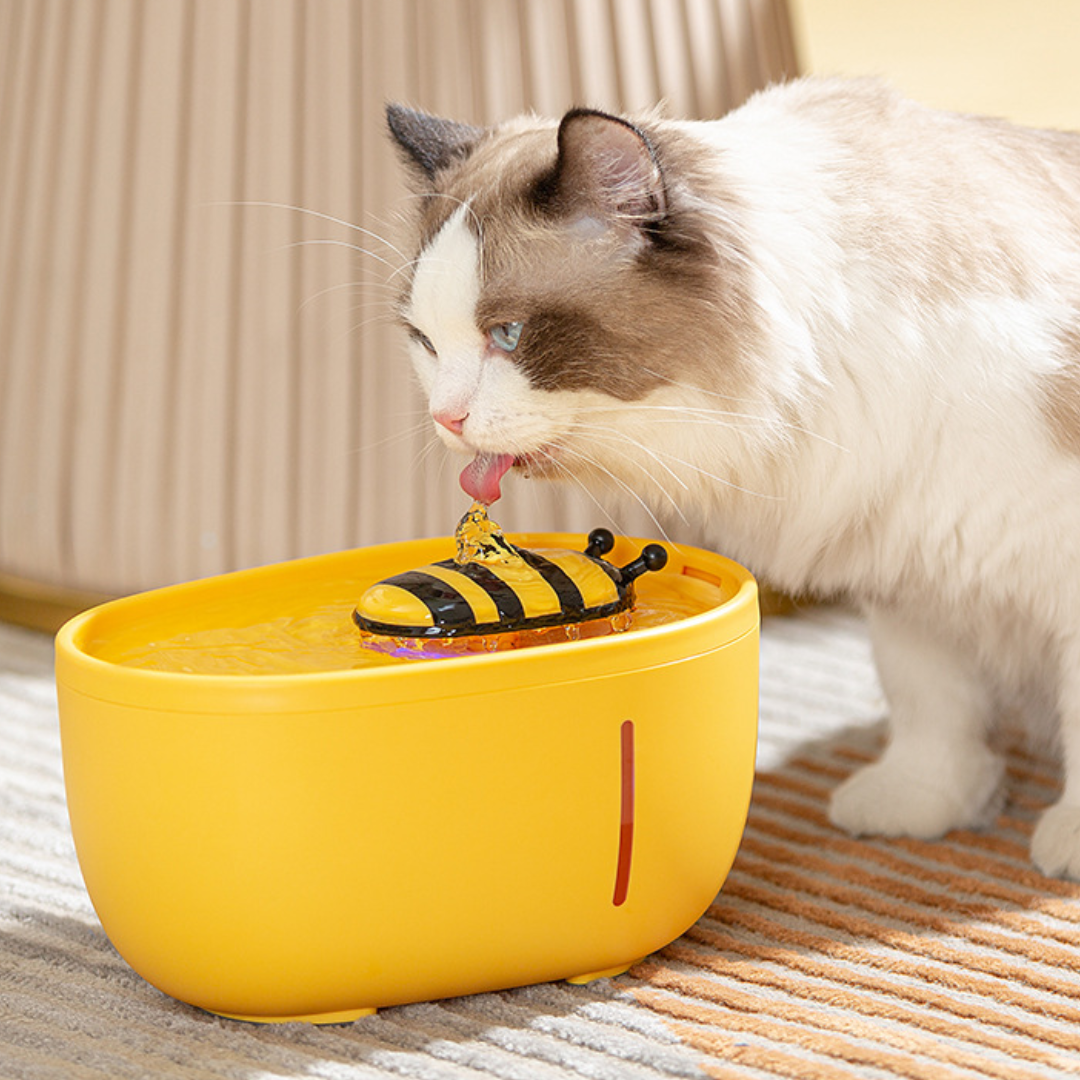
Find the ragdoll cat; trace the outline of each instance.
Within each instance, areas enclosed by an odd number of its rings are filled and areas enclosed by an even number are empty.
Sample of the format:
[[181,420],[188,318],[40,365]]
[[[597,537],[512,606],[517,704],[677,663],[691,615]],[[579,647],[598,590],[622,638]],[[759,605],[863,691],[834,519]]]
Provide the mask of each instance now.
[[1061,799],[1043,815],[1032,840],[1033,861],[1047,874],[1080,877],[1080,137],[928,110],[871,81],[801,80],[769,89],[715,123],[624,118],[575,109],[558,122],[526,117],[486,131],[391,105],[388,120],[420,191],[415,250],[400,308],[434,421],[446,444],[474,456],[461,481],[475,497],[492,502],[507,469],[640,493],[650,504],[704,522],[717,546],[789,591],[848,595],[865,607],[892,720],[885,754],[835,791],[830,817],[850,832],[937,837],[952,828],[984,826],[999,806],[1004,764],[986,743],[988,728],[1005,707],[1057,718],[1067,778]]

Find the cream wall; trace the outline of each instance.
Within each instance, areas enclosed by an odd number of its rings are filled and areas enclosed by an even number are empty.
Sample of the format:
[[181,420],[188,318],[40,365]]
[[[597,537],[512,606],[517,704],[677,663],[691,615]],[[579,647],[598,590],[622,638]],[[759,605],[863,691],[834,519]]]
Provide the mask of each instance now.
[[802,70],[826,74],[870,74],[884,77],[914,98],[939,107],[1003,116],[1025,123],[1080,130],[1080,0],[800,0],[791,0]]

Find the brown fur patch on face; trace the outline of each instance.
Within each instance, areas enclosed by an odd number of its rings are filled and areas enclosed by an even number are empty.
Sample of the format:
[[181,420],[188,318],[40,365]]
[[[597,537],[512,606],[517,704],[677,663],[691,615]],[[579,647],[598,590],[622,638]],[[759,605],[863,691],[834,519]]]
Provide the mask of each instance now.
[[478,234],[482,231],[484,222],[496,215],[501,207],[510,206],[517,202],[539,172],[547,166],[554,154],[556,127],[553,122],[527,119],[514,122],[492,132],[477,145],[466,161],[438,176],[433,191],[423,198],[420,219],[420,250],[426,247],[456,210],[467,202],[472,211],[471,221]]
[[635,400],[666,381],[685,381],[722,387],[736,397],[748,372],[754,332],[745,256],[733,220],[738,216],[729,194],[719,189],[712,154],[672,125],[643,124],[656,151],[668,193],[666,214],[642,227],[560,212],[536,197],[538,185],[550,174],[557,156],[556,124],[543,121],[521,121],[481,142],[463,164],[438,177],[436,192],[424,201],[420,231],[421,250],[464,202],[470,207],[469,222],[481,241],[481,294],[476,317],[481,331],[500,323],[523,321],[525,330],[511,358],[539,391],[596,389],[624,401]]
[[1056,446],[1065,453],[1080,456],[1080,314],[1076,324],[1062,335],[1062,345],[1067,361],[1063,368],[1043,380],[1041,387],[1042,393],[1042,408]]

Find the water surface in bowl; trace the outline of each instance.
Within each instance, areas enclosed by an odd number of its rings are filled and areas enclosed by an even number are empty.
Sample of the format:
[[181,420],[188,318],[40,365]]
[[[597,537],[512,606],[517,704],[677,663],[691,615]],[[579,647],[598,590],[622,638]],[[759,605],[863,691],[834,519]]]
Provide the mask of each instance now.
[[432,642],[370,641],[366,647],[352,619],[354,598],[308,607],[301,596],[293,596],[276,618],[241,625],[209,626],[195,631],[133,643],[116,650],[103,643],[93,651],[99,658],[131,667],[203,675],[244,675],[297,674],[349,670],[413,662],[418,659],[468,656],[499,648],[543,645],[649,628],[684,619],[716,607],[724,598],[720,589],[710,581],[684,576],[657,574],[637,582],[637,600],[631,612],[586,624],[513,634]]

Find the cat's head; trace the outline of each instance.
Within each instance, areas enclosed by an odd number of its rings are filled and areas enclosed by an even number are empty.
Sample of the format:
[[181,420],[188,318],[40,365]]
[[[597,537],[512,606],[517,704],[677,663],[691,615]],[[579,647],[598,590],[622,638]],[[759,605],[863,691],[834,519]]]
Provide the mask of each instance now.
[[[387,119],[416,185],[415,250],[399,309],[412,340],[411,351],[438,433],[449,446],[477,457],[462,482],[486,502],[498,496],[499,477],[513,464],[535,476],[606,477],[620,487],[668,486],[687,441],[714,434],[703,410],[729,411],[752,398],[751,323],[748,276],[735,223],[738,215],[730,194],[718,190],[709,152],[677,124],[631,121],[590,110],[572,110],[558,123],[527,117],[490,130],[477,128],[391,105]],[[696,422],[691,414],[677,412],[688,401],[702,411]]]

